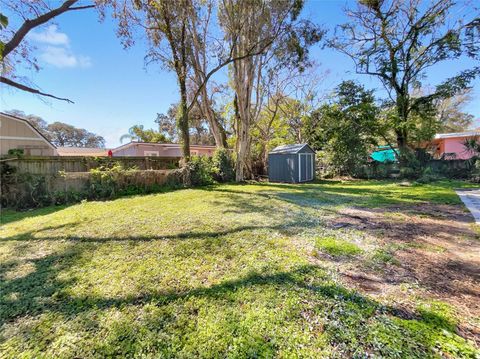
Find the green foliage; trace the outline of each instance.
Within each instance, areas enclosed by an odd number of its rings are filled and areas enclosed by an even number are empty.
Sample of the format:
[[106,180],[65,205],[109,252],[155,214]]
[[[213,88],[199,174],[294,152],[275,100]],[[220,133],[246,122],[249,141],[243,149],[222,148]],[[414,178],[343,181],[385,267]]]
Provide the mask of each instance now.
[[325,237],[323,238],[318,238],[315,243],[315,247],[320,251],[328,254],[334,257],[354,256],[363,252],[358,246],[353,243],[343,240],[332,237]]
[[428,168],[425,168],[421,175],[417,180],[418,183],[430,183],[439,180],[443,178],[440,174],[434,171],[431,167],[426,167]]
[[477,135],[464,140],[463,145],[465,149],[467,152],[476,156],[480,156],[480,140]]
[[458,11],[455,1],[430,2],[421,7],[418,1],[390,1],[364,0],[354,9],[347,9],[348,22],[338,26],[335,35],[330,42],[331,46],[348,55],[354,62],[357,72],[377,77],[387,89],[389,97],[389,104],[392,109],[390,127],[397,137],[397,144],[402,150],[418,140],[430,139],[437,126],[434,114],[437,110],[434,105],[435,101],[451,97],[463,92],[480,73],[480,66],[464,70],[437,86],[432,94],[413,95],[414,90],[420,88],[427,77],[428,69],[435,64],[468,56],[476,59],[480,54],[478,44],[479,35],[477,14],[466,8]]
[[307,124],[307,142],[317,149],[322,151],[319,155],[324,167],[328,169],[328,173],[332,175],[355,175],[361,166],[365,164],[372,147],[377,145],[383,129],[378,117],[380,110],[376,107],[372,91],[367,91],[361,86],[350,80],[342,83],[337,87],[334,102],[324,105],[313,113]]
[[234,163],[231,154],[229,150],[224,148],[218,148],[215,152],[212,158],[212,168],[214,175],[214,179],[219,182],[229,182],[235,180]]
[[215,182],[214,177],[215,169],[214,164],[211,157],[205,156],[192,156],[186,166],[188,170],[190,178],[190,182],[192,186],[200,186],[212,184]]
[[9,149],[7,153],[8,153],[8,155],[21,157],[22,156],[24,155],[24,149]]
[[121,136],[120,141],[122,142],[126,139],[132,141],[132,140],[136,141],[154,143],[167,143],[171,142],[164,133],[157,131],[153,129],[144,129],[144,125],[134,125],[128,130],[128,134]]
[[128,175],[133,169],[124,169],[122,165],[119,163],[109,167],[101,167],[90,170],[90,175],[89,196],[93,199],[109,199],[114,198],[119,195],[119,192],[122,186],[121,176]]
[[373,263],[376,264],[387,264],[400,265],[400,263],[395,257],[393,252],[392,254],[392,251],[384,249],[376,249],[371,257]]
[[66,123],[59,122],[55,122],[47,125],[43,130],[39,129],[55,146],[80,147],[88,147],[101,148],[105,147],[105,139],[101,136],[82,128],[75,127]]

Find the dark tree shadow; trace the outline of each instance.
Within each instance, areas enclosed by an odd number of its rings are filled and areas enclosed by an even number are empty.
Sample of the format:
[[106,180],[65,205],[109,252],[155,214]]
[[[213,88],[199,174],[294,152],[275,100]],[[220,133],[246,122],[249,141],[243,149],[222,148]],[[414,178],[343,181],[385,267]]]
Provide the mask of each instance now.
[[67,205],[59,205],[57,206],[51,206],[43,208],[29,210],[23,211],[17,211],[10,209],[0,209],[0,225],[4,225],[10,223],[22,220],[26,218],[31,218],[48,215],[62,210],[67,208],[71,206]]

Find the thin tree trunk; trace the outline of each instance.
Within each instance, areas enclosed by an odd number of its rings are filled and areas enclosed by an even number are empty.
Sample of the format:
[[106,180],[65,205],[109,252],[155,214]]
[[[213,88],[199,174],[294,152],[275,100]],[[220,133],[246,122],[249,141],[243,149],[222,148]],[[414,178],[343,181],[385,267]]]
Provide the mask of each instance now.
[[211,130],[214,137],[217,148],[227,148],[227,138],[226,133],[223,127],[219,122],[214,112],[209,103],[208,95],[205,86],[204,87],[201,92],[200,105],[201,103],[202,110],[209,124]]
[[401,127],[397,128],[395,131],[397,138],[397,145],[400,151],[401,152],[407,150],[408,140],[408,133],[405,127],[407,125],[408,117],[408,99],[405,95],[401,94],[397,94],[397,99],[396,104],[397,110],[397,114],[400,120]]
[[187,93],[185,80],[183,76],[179,76],[179,82],[181,95],[181,99],[179,107],[179,115],[177,120],[180,131],[180,138],[182,146],[182,153],[185,161],[188,162],[190,158],[190,149],[189,126],[188,108],[187,97]]

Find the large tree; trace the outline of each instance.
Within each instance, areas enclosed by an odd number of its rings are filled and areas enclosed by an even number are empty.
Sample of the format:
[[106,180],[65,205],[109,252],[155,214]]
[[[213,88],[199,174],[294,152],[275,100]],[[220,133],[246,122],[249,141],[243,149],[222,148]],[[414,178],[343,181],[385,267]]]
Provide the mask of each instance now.
[[77,128],[68,124],[60,122],[55,122],[48,125],[46,129],[49,139],[55,146],[64,147],[82,147],[105,148],[105,139],[101,136],[97,135],[82,128]]
[[[194,106],[189,112],[189,129],[190,143],[196,145],[215,145],[216,143],[215,138],[210,127],[210,123],[198,106]],[[178,137],[177,128],[175,122],[177,116],[178,104],[172,104],[166,114],[157,114],[157,117],[155,121],[159,127],[159,131],[167,137],[171,141],[177,141]],[[223,121],[218,120],[221,124]]]
[[320,39],[321,33],[307,21],[298,21],[298,17],[303,6],[303,2],[294,0],[265,2],[252,0],[247,1],[231,0],[223,0],[220,5],[219,14],[220,25],[224,33],[225,39],[234,59],[231,69],[231,82],[235,95],[234,100],[236,144],[236,181],[242,181],[251,175],[251,165],[249,160],[251,143],[250,132],[261,111],[263,98],[260,93],[262,73],[266,71],[275,71],[282,67],[297,66],[301,68],[307,64],[308,46]]
[[155,143],[166,143],[170,142],[170,141],[165,134],[159,131],[152,129],[145,129],[143,125],[134,125],[129,129],[127,134],[122,135],[120,138],[120,143],[126,140],[135,141]]
[[[222,33],[218,29],[210,30],[209,22],[213,2],[201,0],[101,0],[101,11],[107,6],[113,7],[113,16],[119,19],[119,28],[118,33],[122,38],[125,46],[130,46],[134,43],[135,31],[139,29],[144,30],[149,40],[150,48],[146,58],[148,62],[159,62],[165,67],[172,70],[176,73],[180,95],[179,107],[177,111],[177,122],[185,160],[189,159],[189,137],[188,133],[189,119],[189,112],[198,104],[205,117],[208,119],[216,140],[217,146],[221,147],[225,145],[225,134],[212,110],[211,101],[207,94],[207,85],[212,76],[226,66],[236,60],[254,56],[264,51],[265,47],[260,44],[247,48],[240,54],[234,51],[237,36],[231,37],[225,48],[216,44],[221,49],[215,56],[211,56],[211,49],[206,46],[205,40],[208,36],[217,38],[217,43],[223,44],[223,39],[215,36]],[[188,79],[193,70],[192,80],[195,86],[192,92],[188,94]],[[216,58],[215,65],[209,66],[210,62],[206,60],[207,55]]]
[[147,63],[157,62],[167,69],[174,71],[179,86],[180,98],[177,114],[177,121],[184,160],[188,161],[190,156],[187,85],[188,74],[190,66],[188,61],[191,38],[188,32],[188,9],[192,4],[192,0],[101,0],[100,5],[101,13],[106,14],[106,7],[110,7],[114,18],[118,19],[118,33],[125,47],[133,46],[135,37],[139,30],[147,36],[149,47],[146,57]]
[[261,109],[257,120],[253,123],[252,136],[252,155],[257,164],[256,168],[266,174],[268,160],[268,152],[273,148],[279,145],[293,143],[304,143],[303,131],[306,117],[318,104],[319,94],[318,85],[322,77],[318,75],[318,68],[313,66],[306,71],[290,67],[262,73],[259,94],[263,97]]
[[472,101],[472,95],[471,90],[466,90],[452,97],[439,99],[435,102],[436,114],[439,125],[439,130],[444,133],[465,131],[473,125],[474,120],[474,116],[464,110],[465,106]]
[[[19,64],[24,64],[38,71],[39,67],[28,43],[27,36],[31,31],[51,21],[61,14],[68,12],[87,9],[95,7],[95,4],[79,5],[79,0],[68,0],[60,2],[55,1],[53,7],[49,5],[48,1],[16,0],[17,1],[5,0],[0,0],[0,7],[4,13],[0,13],[0,29],[2,29],[0,36],[0,59],[1,71],[0,82],[6,85],[20,90],[39,95],[69,102],[73,102],[66,98],[62,98],[42,91],[28,83],[21,81],[15,71]],[[22,21],[16,29],[9,29],[19,19]],[[8,18],[4,15],[8,13]]]
[[386,131],[384,124],[380,117],[380,110],[377,106],[372,91],[368,91],[362,86],[352,81],[344,81],[334,90],[334,95],[330,103],[326,103],[312,113],[305,125],[305,134],[308,140],[315,150],[322,151],[323,159],[333,170],[334,174],[344,174],[353,175],[358,168],[367,161],[369,152],[381,142],[388,143]]
[[347,11],[350,22],[338,27],[331,45],[350,57],[354,61],[357,73],[375,76],[382,82],[388,93],[395,110],[393,126],[398,146],[406,151],[409,144],[409,133],[412,126],[410,122],[416,120],[414,114],[436,99],[450,97],[467,87],[469,83],[480,71],[480,67],[465,70],[449,78],[443,83],[437,86],[435,91],[428,95],[412,98],[411,93],[425,81],[429,68],[444,61],[457,59],[465,55],[479,59],[478,41],[480,22],[478,10],[465,4],[457,4],[452,0],[423,1],[419,0],[361,0],[356,8]]

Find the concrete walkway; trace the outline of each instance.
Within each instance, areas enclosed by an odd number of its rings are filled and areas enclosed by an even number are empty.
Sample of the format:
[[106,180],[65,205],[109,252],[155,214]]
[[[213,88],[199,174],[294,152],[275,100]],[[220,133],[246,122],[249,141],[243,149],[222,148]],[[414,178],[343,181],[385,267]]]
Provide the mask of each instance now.
[[465,205],[469,210],[472,214],[477,224],[480,224],[480,189],[478,190],[456,190],[456,192]]

